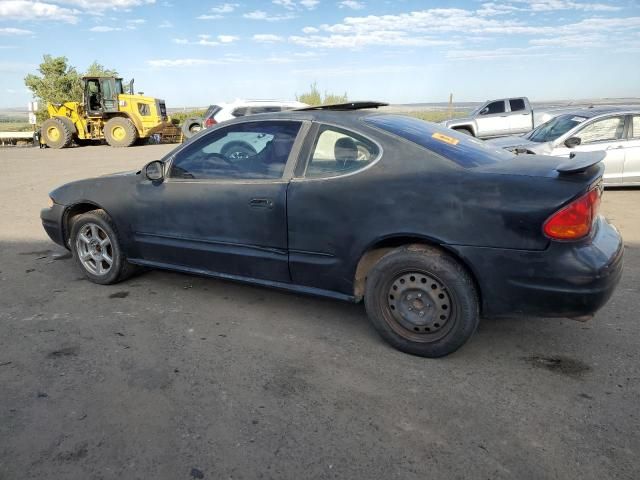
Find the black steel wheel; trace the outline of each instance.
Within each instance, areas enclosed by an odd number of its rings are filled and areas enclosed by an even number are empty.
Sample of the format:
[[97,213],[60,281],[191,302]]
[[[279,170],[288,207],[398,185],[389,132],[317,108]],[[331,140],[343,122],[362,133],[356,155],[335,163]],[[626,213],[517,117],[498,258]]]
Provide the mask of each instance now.
[[365,303],[368,315],[376,329],[386,341],[399,350],[424,357],[440,357],[451,353],[461,347],[470,337],[477,327],[479,320],[479,310],[478,297],[473,280],[466,270],[451,256],[440,250],[426,246],[416,245],[393,250],[383,257],[369,272],[366,282]]

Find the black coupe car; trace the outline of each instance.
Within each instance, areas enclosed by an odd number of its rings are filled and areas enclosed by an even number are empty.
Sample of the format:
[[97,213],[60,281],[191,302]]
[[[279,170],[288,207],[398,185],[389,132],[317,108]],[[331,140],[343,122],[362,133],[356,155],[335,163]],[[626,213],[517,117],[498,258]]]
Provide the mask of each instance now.
[[527,315],[587,318],[607,302],[622,274],[623,241],[615,228],[598,214],[603,170],[601,154],[579,154],[573,159],[539,156],[517,156],[456,132],[420,120],[363,109],[377,103],[349,104],[240,118],[202,132],[160,160],[149,163],[141,171],[100,177],[66,184],[50,193],[51,205],[40,214],[49,237],[69,249],[90,280],[106,285],[124,280],[139,266],[213,276],[357,302],[363,300],[374,327],[391,344],[402,351],[429,357],[448,355],[466,342],[477,327],[480,316]]

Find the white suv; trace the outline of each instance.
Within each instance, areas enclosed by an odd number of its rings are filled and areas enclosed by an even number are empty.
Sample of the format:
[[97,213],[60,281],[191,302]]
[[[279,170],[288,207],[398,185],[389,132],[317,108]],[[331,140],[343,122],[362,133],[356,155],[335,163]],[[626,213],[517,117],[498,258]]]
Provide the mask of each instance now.
[[307,107],[309,105],[296,101],[262,100],[244,100],[238,99],[229,103],[222,103],[210,106],[202,118],[191,118],[186,120],[183,125],[182,130],[185,138],[190,138],[202,129],[205,129],[224,121],[239,117],[256,114],[277,112]]

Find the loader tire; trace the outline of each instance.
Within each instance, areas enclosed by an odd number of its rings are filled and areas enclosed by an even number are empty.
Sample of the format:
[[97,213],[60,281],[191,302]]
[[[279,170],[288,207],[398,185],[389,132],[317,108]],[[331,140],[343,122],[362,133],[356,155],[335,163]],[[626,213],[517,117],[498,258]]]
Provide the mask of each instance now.
[[202,130],[202,119],[198,118],[190,118],[185,120],[182,127],[182,131],[184,138],[189,139],[191,138],[201,130]]
[[134,124],[128,118],[120,117],[114,117],[106,122],[104,129],[104,135],[107,142],[111,147],[129,147],[133,145],[138,138],[138,132]]
[[71,143],[73,138],[72,133],[64,122],[56,118],[51,118],[44,121],[41,127],[41,134],[45,144],[50,148],[60,149],[68,147]]

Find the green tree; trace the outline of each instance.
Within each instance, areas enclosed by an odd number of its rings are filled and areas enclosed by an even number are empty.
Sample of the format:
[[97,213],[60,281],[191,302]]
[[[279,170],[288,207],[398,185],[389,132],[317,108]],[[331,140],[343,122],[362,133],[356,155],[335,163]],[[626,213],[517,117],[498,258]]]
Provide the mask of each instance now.
[[30,74],[25,77],[25,85],[33,92],[33,97],[38,100],[42,108],[46,108],[46,103],[63,103],[69,101],[81,101],[82,97],[82,93],[81,76],[74,67],[69,65],[67,57],[53,57],[50,55],[44,55],[43,60],[38,69],[41,75]]
[[94,76],[115,77],[119,77],[118,72],[114,69],[108,69],[103,66],[96,61],[94,61],[87,69],[84,76]]

